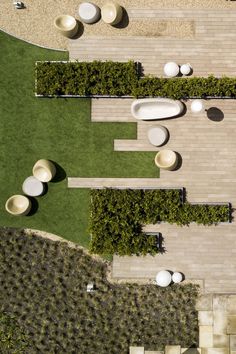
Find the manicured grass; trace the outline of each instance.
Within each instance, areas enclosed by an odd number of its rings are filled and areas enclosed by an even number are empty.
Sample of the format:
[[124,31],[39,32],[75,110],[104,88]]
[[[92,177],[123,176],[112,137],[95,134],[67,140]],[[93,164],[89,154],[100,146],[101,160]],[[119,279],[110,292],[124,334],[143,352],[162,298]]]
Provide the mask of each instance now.
[[33,164],[40,158],[50,159],[58,163],[65,171],[68,176],[87,177],[158,177],[158,172],[154,164],[154,153],[113,152],[113,139],[118,138],[131,139],[136,137],[136,124],[104,123],[90,123],[90,109],[91,101],[87,99],[40,99],[34,97],[34,65],[36,60],[68,60],[68,53],[47,50],[30,45],[0,32],[0,45],[1,49],[0,62],[0,134],[1,138],[0,159],[1,163],[0,176],[0,226],[28,227],[55,233],[87,247],[89,239],[88,226],[89,190],[68,190],[66,179],[57,183],[50,183],[47,194],[38,198],[38,210],[34,215],[25,217],[14,217],[6,213],[4,206],[6,199],[13,194],[22,193],[21,188],[24,179],[32,173]]
[[[185,348],[198,345],[198,332],[197,313],[195,306],[198,290],[197,285],[172,285],[167,288],[160,288],[155,285],[115,284],[109,283],[106,278],[107,269],[105,264],[88,256],[80,249],[73,249],[64,244],[43,239],[34,235],[27,235],[0,230],[0,306],[0,310],[10,314],[17,318],[18,326],[28,337],[29,347],[22,353],[33,354],[37,353],[100,354],[128,354],[130,346],[145,346],[145,350],[163,350],[165,345],[174,345],[178,344]],[[96,290],[92,293],[87,293],[86,288],[91,281],[95,284]]]

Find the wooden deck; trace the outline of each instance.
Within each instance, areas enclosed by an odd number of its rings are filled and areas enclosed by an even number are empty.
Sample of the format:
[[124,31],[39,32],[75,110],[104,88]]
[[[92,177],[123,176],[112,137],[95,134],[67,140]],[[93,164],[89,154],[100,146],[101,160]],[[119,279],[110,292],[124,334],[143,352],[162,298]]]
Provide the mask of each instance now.
[[143,65],[145,74],[153,74],[157,76],[163,75],[163,67],[166,62],[171,61],[175,61],[180,64],[189,62],[192,66],[194,71],[194,75],[206,76],[212,74],[219,76],[226,75],[235,76],[236,43],[235,39],[236,27],[236,11],[231,9],[176,9],[145,9],[144,4],[143,8],[139,8],[127,9],[130,22],[133,20],[147,18],[159,20],[167,19],[194,20],[195,36],[192,38],[181,39],[162,36],[149,38],[147,37],[135,37],[119,36],[115,37],[103,36],[83,36],[75,40],[71,40],[69,44],[70,59],[76,59],[80,61],[89,61],[97,59],[102,60],[126,61],[131,59],[142,63]]
[[[180,168],[175,171],[160,171],[160,178],[157,182],[158,187],[186,187],[189,202],[231,202],[234,208],[236,204],[236,100],[206,100],[206,112],[195,116],[189,111],[190,101],[186,102],[187,113],[182,117],[154,122],[135,121],[130,112],[131,99],[93,99],[92,104],[92,122],[137,122],[137,140],[114,140],[114,149],[120,151],[157,151],[158,149],[150,145],[147,139],[147,129],[160,123],[169,130],[170,138],[165,147],[180,153]],[[127,9],[130,19],[145,16],[159,18],[182,18],[195,20],[195,37],[191,39],[177,39],[160,37],[154,38],[132,37],[86,37],[70,42],[70,58],[79,60],[110,59],[122,61],[132,59],[142,62],[146,73],[162,75],[164,62],[172,60],[180,64],[188,62],[193,66],[195,75],[206,75],[210,74],[236,76],[236,10],[210,9],[206,10],[193,8],[185,10],[175,9],[164,10]],[[204,279],[206,292],[227,293],[236,293],[236,224],[234,220],[231,224],[222,224],[218,226],[206,227],[193,224],[188,227],[179,227],[167,224],[146,226],[147,230],[161,232],[164,238],[165,254],[149,257],[113,257],[113,278],[122,279],[153,278],[159,270],[166,269],[182,271],[188,279]],[[101,187],[110,182],[113,187],[120,185],[120,178],[111,182],[103,179]],[[139,179],[141,185],[153,187],[153,181]],[[101,181],[95,180],[98,185]]]
[[[151,125],[160,124],[168,128],[170,135],[169,141],[164,147],[172,149],[180,154],[182,163],[178,171],[160,171],[160,179],[136,179],[135,183],[129,179],[73,179],[68,182],[70,187],[125,187],[166,187],[185,187],[187,191],[187,197],[190,202],[231,202],[234,208],[236,204],[236,100],[210,100],[205,102],[207,111],[198,115],[193,115],[190,111],[190,102],[186,102],[187,112],[183,117],[152,122],[137,122],[137,139],[132,146],[132,141],[115,140],[115,148],[124,144],[124,150],[142,150],[146,146],[148,151],[149,145],[147,138],[147,130]],[[186,227],[178,227],[174,225],[149,225],[145,227],[150,231],[157,231],[162,233],[166,250],[165,254],[155,256],[139,257],[113,257],[113,278],[118,279],[124,279],[153,278],[159,270],[164,269],[178,270],[183,272],[187,279],[203,279],[206,292],[227,293],[236,293],[236,222],[208,227],[193,225]],[[130,105],[133,100],[108,100],[110,99],[93,100],[92,121],[102,121],[102,115],[104,121],[124,121],[126,116],[128,121],[133,121],[130,116]],[[112,106],[112,111],[108,108]]]
[[[90,178],[68,177],[68,188],[84,188],[99,189],[106,188],[129,189],[151,189],[151,188],[155,189],[160,187],[160,178]],[[174,188],[182,189],[181,185]]]

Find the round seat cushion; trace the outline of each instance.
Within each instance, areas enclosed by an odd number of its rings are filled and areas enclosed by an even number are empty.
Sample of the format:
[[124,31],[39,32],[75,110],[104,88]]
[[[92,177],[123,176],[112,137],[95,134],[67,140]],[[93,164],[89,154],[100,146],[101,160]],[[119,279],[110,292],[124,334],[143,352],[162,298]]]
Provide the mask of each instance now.
[[99,20],[100,18],[100,10],[97,6],[92,3],[88,2],[83,2],[85,3],[80,4],[78,12],[80,18],[82,22],[89,23],[93,23]]
[[26,179],[23,183],[22,189],[25,194],[29,196],[38,196],[42,194],[44,189],[44,187],[43,183],[33,176],[31,176],[27,178]]
[[160,146],[164,144],[167,141],[168,137],[168,131],[165,127],[161,126],[157,126],[150,128],[148,131],[148,139],[151,144],[156,146]]

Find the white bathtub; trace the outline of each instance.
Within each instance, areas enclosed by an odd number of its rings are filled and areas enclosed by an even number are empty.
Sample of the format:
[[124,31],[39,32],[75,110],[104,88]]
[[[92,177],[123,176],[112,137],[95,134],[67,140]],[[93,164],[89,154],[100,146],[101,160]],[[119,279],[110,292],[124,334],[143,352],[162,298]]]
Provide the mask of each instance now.
[[171,99],[163,98],[147,98],[145,99],[138,99],[133,102],[131,106],[131,113],[136,119],[145,120],[163,119],[166,118],[174,117],[178,115],[183,111],[184,107],[183,103],[180,101]]

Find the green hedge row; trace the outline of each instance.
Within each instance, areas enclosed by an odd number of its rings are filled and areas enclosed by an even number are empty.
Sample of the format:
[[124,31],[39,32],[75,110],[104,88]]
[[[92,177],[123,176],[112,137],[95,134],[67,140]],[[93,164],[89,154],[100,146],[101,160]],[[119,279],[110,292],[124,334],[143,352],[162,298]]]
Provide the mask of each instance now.
[[217,78],[212,75],[208,77],[170,78],[157,78],[145,77],[139,80],[137,87],[134,87],[132,91],[132,96],[138,97],[147,96],[154,96],[169,97],[174,99],[178,99],[192,97],[199,97],[203,98],[208,97],[227,97],[236,98],[236,78],[231,78],[227,77]]
[[107,61],[107,62],[94,61],[92,62],[36,62],[36,93],[40,95],[50,95],[54,96],[67,95],[79,95],[83,96],[90,95],[116,95],[120,96],[127,95],[132,95],[132,86],[136,87],[138,78],[137,65],[132,61],[123,63]]
[[108,61],[106,62],[95,61],[91,62],[36,62],[36,94],[46,96],[74,95],[85,96],[101,95],[108,96],[132,96],[136,97],[155,96],[168,97],[176,99],[192,97],[227,97],[236,98],[236,78],[223,77],[219,78],[212,76],[205,78],[201,77],[181,78],[165,78],[149,77],[139,78],[137,66],[133,61],[125,62],[126,63]]
[[161,222],[175,223],[179,225],[187,225],[192,222],[206,225],[215,224],[229,221],[230,209],[228,205],[192,205],[187,202],[183,203],[181,199],[181,190],[129,190],[105,189],[103,190],[91,190],[91,196],[90,231],[91,235],[90,252],[100,254],[110,254],[129,255],[134,254],[138,255],[153,254],[158,253],[158,249],[156,235],[147,235],[142,232],[142,224],[155,224]]

